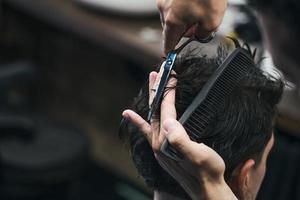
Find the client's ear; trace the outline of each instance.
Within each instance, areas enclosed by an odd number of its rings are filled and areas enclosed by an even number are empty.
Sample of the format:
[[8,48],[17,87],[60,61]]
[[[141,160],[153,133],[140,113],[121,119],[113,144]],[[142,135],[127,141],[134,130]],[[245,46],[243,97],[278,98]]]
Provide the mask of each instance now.
[[250,184],[250,180],[251,174],[255,164],[255,162],[253,159],[249,159],[235,168],[232,174],[232,178],[230,182],[228,183],[235,194],[239,199],[243,199],[246,193],[249,188]]
[[256,162],[252,159],[249,159],[242,164],[235,168],[233,172],[232,173],[232,177],[229,183],[228,183],[230,187],[235,194],[238,198],[239,199],[245,199],[243,198],[249,189],[250,185],[250,179],[252,175],[251,176],[255,163]]
[[250,181],[251,181],[252,171],[255,166],[255,161],[253,159],[249,159],[243,163],[240,168],[239,174],[237,178],[238,180],[238,187],[239,191],[245,194],[245,193],[249,188],[251,184]]

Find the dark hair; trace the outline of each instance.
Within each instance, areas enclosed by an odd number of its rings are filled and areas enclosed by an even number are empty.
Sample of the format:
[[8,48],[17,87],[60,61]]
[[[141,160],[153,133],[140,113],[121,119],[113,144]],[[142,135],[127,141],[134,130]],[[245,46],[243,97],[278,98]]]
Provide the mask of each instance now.
[[[272,135],[273,121],[276,111],[276,105],[279,101],[282,93],[283,84],[281,80],[265,76],[261,69],[254,66],[251,70],[229,96],[225,97],[225,104],[212,121],[206,131],[200,134],[202,142],[211,147],[220,154],[224,160],[226,165],[225,178],[226,181],[230,180],[232,172],[238,165],[250,158],[254,158],[258,163],[264,148]],[[207,56],[195,57],[195,51],[189,51],[177,59],[174,69],[176,72],[177,83],[176,90],[176,103],[175,103],[178,119],[180,117],[215,70],[220,65],[227,55],[228,50],[224,47],[220,46],[217,52],[217,56],[213,58],[208,58]],[[127,124],[121,132],[122,135],[128,135],[131,149],[132,158],[139,173],[145,180],[146,184],[153,189],[164,191],[185,198],[189,198],[185,192],[173,178],[159,166],[153,154],[153,152],[147,140],[139,131],[136,127],[131,124]],[[148,104],[148,83],[141,90],[139,94],[134,100],[132,108],[146,120],[149,109]]]
[[264,12],[271,12],[276,18],[276,20],[282,20],[290,29],[296,31],[298,34],[300,30],[299,24],[300,12],[300,1],[298,0],[248,0],[249,4],[258,9],[259,11]]

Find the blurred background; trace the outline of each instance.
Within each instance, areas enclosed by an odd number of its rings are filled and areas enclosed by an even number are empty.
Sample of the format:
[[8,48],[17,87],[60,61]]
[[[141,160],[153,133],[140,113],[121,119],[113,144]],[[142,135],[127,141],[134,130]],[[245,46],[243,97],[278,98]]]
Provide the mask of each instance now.
[[[152,198],[151,191],[147,190],[142,179],[138,175],[130,159],[128,148],[119,138],[118,131],[122,110],[130,106],[131,102],[146,79],[148,73],[159,65],[162,60],[161,30],[159,17],[154,0],[0,0],[0,148],[0,199],[7,200],[11,199],[26,200],[30,199],[53,200],[94,200],[99,199],[126,200],[148,200]],[[218,33],[220,36],[227,35],[243,39],[258,49],[260,55],[268,54],[262,50],[261,37],[252,11],[244,5],[244,1],[230,1],[223,24]],[[266,66],[271,66],[271,59],[266,59]]]

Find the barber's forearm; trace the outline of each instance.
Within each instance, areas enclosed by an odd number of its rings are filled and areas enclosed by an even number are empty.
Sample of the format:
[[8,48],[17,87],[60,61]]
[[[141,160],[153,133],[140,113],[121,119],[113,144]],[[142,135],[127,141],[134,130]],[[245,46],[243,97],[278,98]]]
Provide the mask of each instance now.
[[[232,191],[223,178],[219,182],[213,183],[209,181],[205,181],[207,182],[203,184],[203,186],[202,190],[204,191],[203,194],[205,194],[205,200],[237,200],[237,198]],[[200,198],[196,199],[199,200],[199,199]],[[195,199],[194,199],[192,200],[197,200]]]

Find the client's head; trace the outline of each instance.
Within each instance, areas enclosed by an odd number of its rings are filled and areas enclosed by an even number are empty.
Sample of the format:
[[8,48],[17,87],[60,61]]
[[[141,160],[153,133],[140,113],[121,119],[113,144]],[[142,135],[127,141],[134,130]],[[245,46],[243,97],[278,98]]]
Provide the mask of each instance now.
[[[237,196],[241,199],[255,197],[264,176],[267,156],[273,144],[273,124],[276,113],[276,105],[279,101],[281,96],[283,84],[280,80],[266,76],[258,67],[254,67],[245,76],[229,96],[225,96],[225,102],[221,109],[217,114],[203,133],[197,133],[200,137],[201,142],[213,148],[223,159],[226,165],[225,176],[226,181]],[[218,47],[217,56],[210,58],[206,56],[197,57],[191,50],[177,60],[173,70],[176,72],[177,83],[176,88],[168,88],[169,90],[176,89],[176,101],[175,105],[178,118],[179,119],[201,89],[208,79],[225,58],[227,54],[227,50],[223,47]],[[147,185],[156,191],[167,193],[183,199],[189,199],[186,193],[172,177],[160,167],[146,138],[141,134],[137,128],[129,123],[125,131],[128,135],[131,149],[132,158],[139,173],[144,179]],[[146,119],[149,109],[148,104],[148,89],[146,85],[134,100],[133,109],[145,119]],[[159,117],[158,113],[154,116]]]

